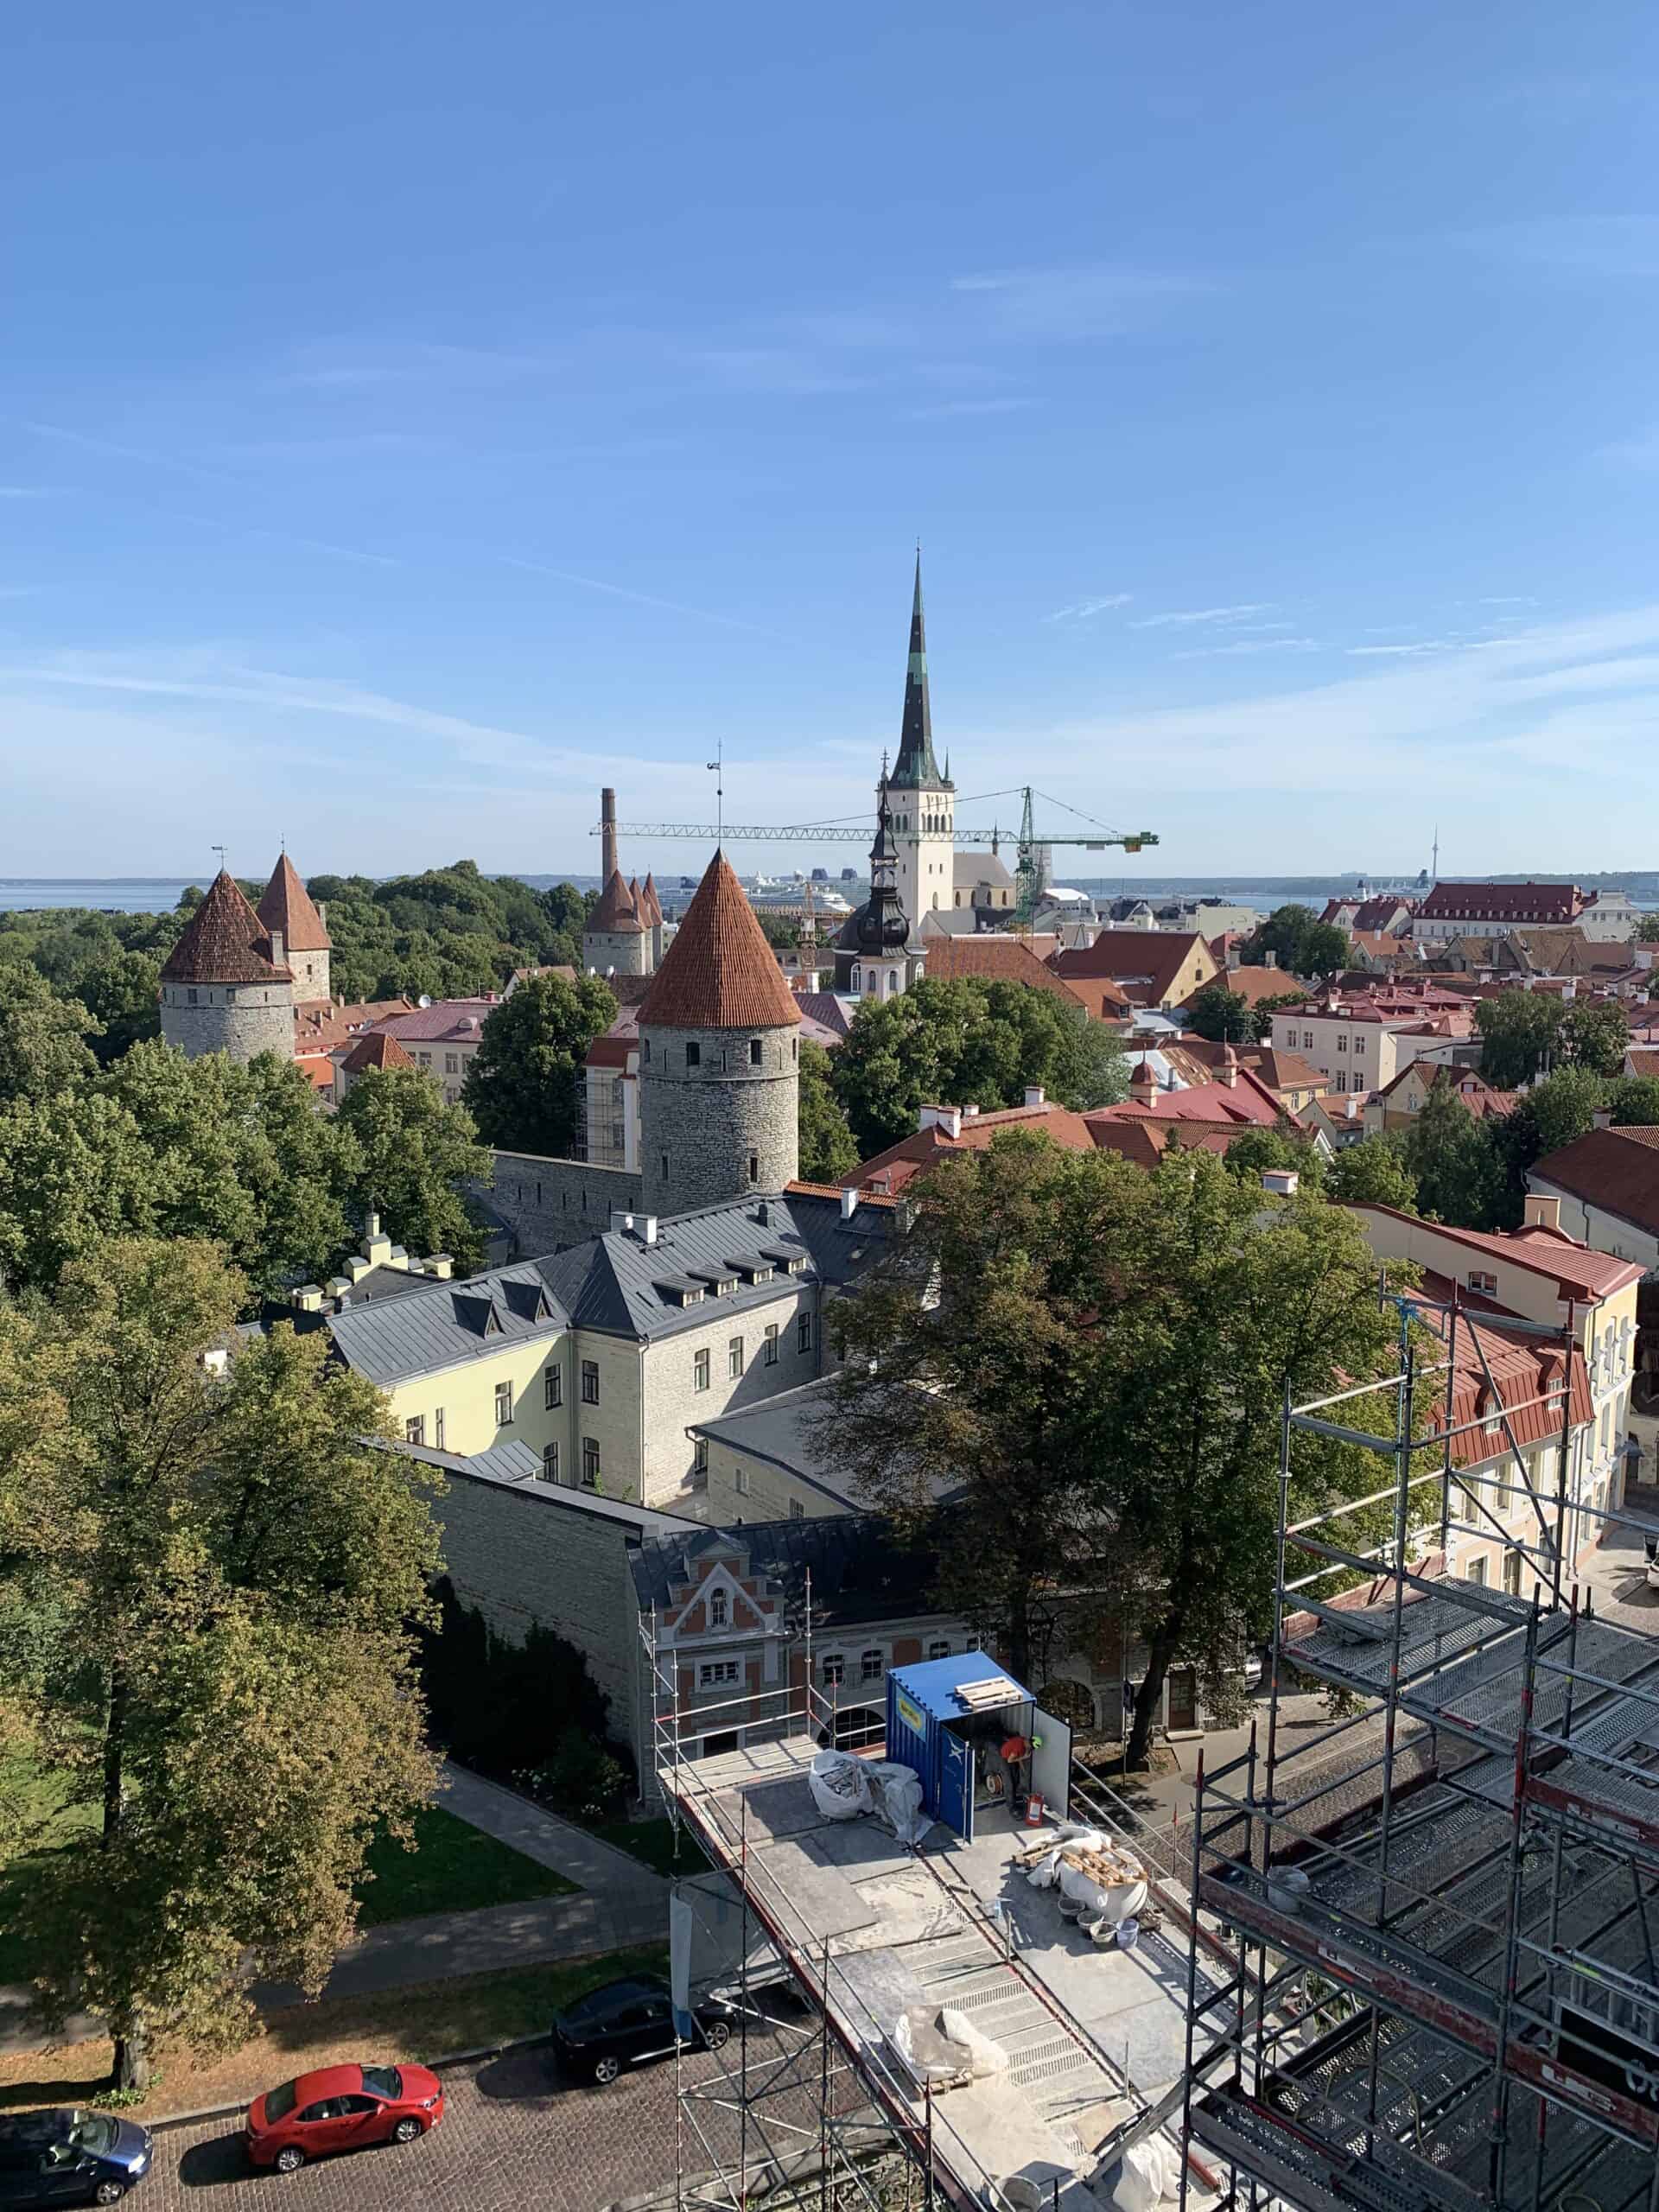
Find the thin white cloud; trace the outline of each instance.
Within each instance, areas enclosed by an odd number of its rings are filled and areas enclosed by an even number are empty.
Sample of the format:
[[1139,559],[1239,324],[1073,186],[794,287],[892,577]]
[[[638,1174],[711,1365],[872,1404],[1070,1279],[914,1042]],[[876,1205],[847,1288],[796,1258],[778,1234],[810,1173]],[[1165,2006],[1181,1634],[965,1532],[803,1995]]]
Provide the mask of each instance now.
[[1452,638],[1386,644],[1352,645],[1345,649],[1351,658],[1402,658],[1435,654],[1459,649],[1465,641]]
[[1539,602],[1535,596],[1525,594],[1489,594],[1482,597],[1478,603],[1484,606],[1494,607],[1506,606],[1535,607]]
[[1272,613],[1274,602],[1262,602],[1170,612],[1139,619],[1132,626],[1139,630],[1212,624],[1224,625],[1236,623],[1252,616]]
[[1063,607],[1043,617],[1044,621],[1052,623],[1087,620],[1102,613],[1130,604],[1133,595],[1128,593],[1116,593],[1087,599]]
[[962,398],[929,404],[910,410],[910,419],[919,420],[959,416],[988,416],[1026,410],[1036,404],[1032,398],[1011,397]]
[[48,499],[61,495],[56,487],[5,485],[0,485],[0,499],[24,501],[29,500]]
[[1456,233],[1453,242],[1497,262],[1572,275],[1616,280],[1646,279],[1659,276],[1659,217],[1644,214],[1607,214],[1522,219]]
[[1188,276],[1109,264],[1072,266],[1017,268],[965,274],[950,280],[950,291],[982,302],[991,327],[1008,338],[1064,342],[1112,335],[1141,327],[1160,310],[1212,291],[1211,283]]
[[1321,649],[1319,641],[1306,636],[1244,640],[1187,650],[1170,656],[1173,660],[1187,661],[1209,658],[1243,656],[1279,652],[1305,652]]
[[505,565],[620,599],[757,635],[772,637],[778,634],[747,620],[639,591],[518,556],[499,554],[494,556]]

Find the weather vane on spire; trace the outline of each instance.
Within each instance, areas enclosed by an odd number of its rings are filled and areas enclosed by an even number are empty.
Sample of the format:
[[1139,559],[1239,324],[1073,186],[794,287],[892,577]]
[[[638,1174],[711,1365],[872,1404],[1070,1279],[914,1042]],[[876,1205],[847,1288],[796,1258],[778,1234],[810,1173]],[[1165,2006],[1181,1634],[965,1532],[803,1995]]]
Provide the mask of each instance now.
[[222,844],[214,844],[210,848],[217,855],[219,862],[219,872],[223,873],[225,869],[226,848]]
[[709,770],[716,775],[717,830],[717,845],[723,846],[723,734],[717,739],[717,758],[707,764]]

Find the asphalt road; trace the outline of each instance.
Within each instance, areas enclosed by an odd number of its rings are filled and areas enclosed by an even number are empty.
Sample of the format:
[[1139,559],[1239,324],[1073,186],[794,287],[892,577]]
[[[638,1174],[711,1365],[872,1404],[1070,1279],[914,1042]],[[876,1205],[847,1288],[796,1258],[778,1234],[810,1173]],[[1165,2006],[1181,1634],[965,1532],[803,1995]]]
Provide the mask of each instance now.
[[[606,2088],[569,2086],[555,2070],[549,2047],[515,2050],[481,2064],[445,2069],[446,2111],[440,2127],[412,2145],[377,2147],[335,2157],[284,2177],[250,2169],[243,2151],[239,2121],[224,2121],[158,2133],[156,2164],[131,2199],[135,2212],[248,2212],[251,2208],[281,2208],[281,2212],[595,2212],[615,2200],[672,2184],[675,2171],[676,2100],[672,2063],[641,2067]],[[683,2063],[687,2080],[711,2081],[719,2070],[714,2055],[702,2051]],[[706,2171],[710,2161],[689,2142],[686,2172]]]

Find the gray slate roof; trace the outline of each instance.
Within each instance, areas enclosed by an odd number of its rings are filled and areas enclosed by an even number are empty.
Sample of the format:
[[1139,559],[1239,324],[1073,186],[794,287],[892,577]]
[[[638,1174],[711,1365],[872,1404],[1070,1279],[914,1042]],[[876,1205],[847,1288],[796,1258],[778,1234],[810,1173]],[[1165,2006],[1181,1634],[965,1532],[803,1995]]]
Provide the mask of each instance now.
[[531,1448],[515,1440],[494,1446],[485,1453],[470,1458],[396,1440],[375,1440],[383,1448],[436,1469],[451,1478],[459,1477],[511,1490],[550,1508],[578,1511],[616,1524],[626,1541],[636,1542],[647,1536],[666,1537],[701,1526],[683,1516],[562,1484],[539,1480],[540,1460]]
[[766,1574],[783,1585],[791,1611],[804,1605],[806,1573],[810,1571],[813,1631],[864,1621],[929,1615],[940,1610],[932,1592],[937,1561],[927,1549],[900,1545],[889,1524],[874,1516],[846,1515],[748,1524],[729,1530],[706,1528],[645,1537],[628,1559],[639,1609],[667,1605],[674,1586],[691,1581],[693,1563],[711,1549],[735,1546],[747,1554],[751,1571]]
[[[868,1510],[868,1501],[835,1450],[835,1431],[823,1426],[823,1417],[833,1404],[833,1378],[826,1376],[746,1408],[689,1427],[689,1434],[707,1438],[764,1460],[831,1495],[851,1510]],[[959,1480],[941,1478],[931,1484],[934,1497],[944,1499],[963,1488]]]
[[[327,1320],[336,1347],[353,1368],[382,1387],[489,1355],[510,1341],[552,1336],[572,1325],[645,1341],[709,1325],[716,1307],[738,1312],[766,1306],[796,1282],[818,1281],[831,1290],[850,1281],[881,1255],[892,1217],[863,1208],[848,1223],[841,1219],[839,1200],[796,1193],[702,1209],[660,1220],[657,1243],[647,1246],[640,1232],[608,1231],[562,1252],[343,1312]],[[804,1274],[738,1286],[731,1296],[682,1307],[667,1290],[678,1281],[765,1255],[794,1255],[806,1262]]]

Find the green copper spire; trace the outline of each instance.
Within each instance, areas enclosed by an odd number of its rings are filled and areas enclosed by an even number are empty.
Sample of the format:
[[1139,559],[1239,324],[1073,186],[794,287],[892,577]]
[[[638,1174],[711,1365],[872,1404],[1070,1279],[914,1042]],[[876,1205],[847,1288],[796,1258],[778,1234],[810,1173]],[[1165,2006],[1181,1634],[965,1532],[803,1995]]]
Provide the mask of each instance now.
[[919,548],[917,556],[909,652],[899,750],[890,779],[893,785],[904,788],[941,788],[943,784],[933,753],[925,647]]

